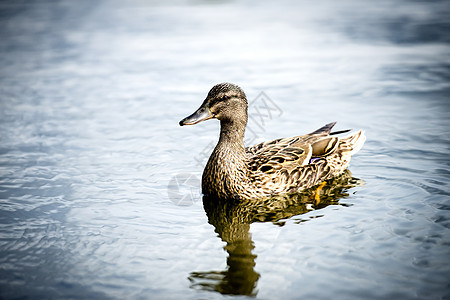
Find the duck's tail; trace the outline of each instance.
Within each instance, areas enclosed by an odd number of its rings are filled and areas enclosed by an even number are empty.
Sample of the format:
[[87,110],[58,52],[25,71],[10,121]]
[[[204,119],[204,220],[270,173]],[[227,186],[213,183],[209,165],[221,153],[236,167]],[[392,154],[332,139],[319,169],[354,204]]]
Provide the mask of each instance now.
[[334,152],[326,158],[329,164],[332,168],[327,178],[333,177],[343,172],[348,166],[350,162],[352,155],[358,152],[362,147],[366,139],[363,129],[359,131],[345,137],[339,139],[339,143],[336,148]]
[[332,123],[327,124],[311,133],[311,135],[324,133],[328,135],[336,135],[344,133],[351,131],[351,129],[342,130],[338,131],[331,132],[332,128],[335,126],[336,122],[332,122]]
[[342,154],[351,156],[358,152],[362,147],[363,146],[366,139],[366,137],[363,130],[359,130],[359,131],[348,136],[340,139],[339,145],[338,148],[341,153],[342,151]]

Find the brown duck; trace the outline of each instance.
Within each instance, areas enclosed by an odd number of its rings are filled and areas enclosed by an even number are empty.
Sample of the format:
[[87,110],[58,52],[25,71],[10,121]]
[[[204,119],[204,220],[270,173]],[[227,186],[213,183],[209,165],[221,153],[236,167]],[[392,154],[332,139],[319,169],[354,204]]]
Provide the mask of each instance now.
[[247,101],[245,93],[236,85],[229,83],[221,83],[213,87],[200,107],[196,112],[180,121],[180,125],[192,125],[213,118],[220,120],[221,127],[219,141],[209,159],[202,176],[202,193],[208,196],[224,199],[244,199],[248,200],[269,197],[286,193],[294,193],[313,186],[338,175],[346,169],[352,156],[363,146],[365,139],[365,133],[361,130],[346,137],[340,138],[334,135],[350,131],[330,132],[335,123],[328,124],[309,134],[287,138],[282,138],[262,143],[249,147],[244,146],[244,134],[247,121]]

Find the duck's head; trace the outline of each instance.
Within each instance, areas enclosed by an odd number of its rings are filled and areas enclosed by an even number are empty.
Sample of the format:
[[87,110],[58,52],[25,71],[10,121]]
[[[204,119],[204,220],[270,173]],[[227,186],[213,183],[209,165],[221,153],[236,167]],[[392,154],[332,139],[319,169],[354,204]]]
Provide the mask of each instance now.
[[209,92],[206,98],[198,110],[191,115],[185,118],[179,122],[180,126],[187,125],[193,125],[212,118],[215,118],[225,122],[231,122],[237,120],[241,120],[247,122],[247,100],[245,94],[239,86],[229,83],[222,83],[214,86]]

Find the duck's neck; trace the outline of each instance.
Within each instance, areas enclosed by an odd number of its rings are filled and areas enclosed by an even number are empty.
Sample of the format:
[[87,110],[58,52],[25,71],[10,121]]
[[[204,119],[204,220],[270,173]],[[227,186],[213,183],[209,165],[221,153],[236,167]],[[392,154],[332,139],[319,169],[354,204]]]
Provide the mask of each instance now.
[[221,198],[232,198],[243,193],[242,189],[246,188],[245,182],[247,177],[247,169],[246,154],[243,141],[245,128],[245,123],[228,122],[221,120],[221,128],[219,141],[209,159],[204,171],[202,179],[202,190],[204,194],[214,196]]
[[245,131],[246,121],[226,121],[222,120],[221,123],[220,138],[217,146],[224,146],[227,148],[231,148],[235,151],[241,152],[245,152],[244,141],[244,135]]

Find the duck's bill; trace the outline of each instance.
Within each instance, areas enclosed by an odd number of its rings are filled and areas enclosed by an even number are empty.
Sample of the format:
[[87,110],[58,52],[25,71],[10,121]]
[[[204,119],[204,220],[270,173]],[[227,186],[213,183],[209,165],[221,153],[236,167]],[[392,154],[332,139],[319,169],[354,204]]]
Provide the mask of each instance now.
[[206,120],[213,118],[214,116],[210,111],[209,109],[202,106],[195,112],[191,115],[185,118],[179,122],[180,126],[187,125],[193,125]]

